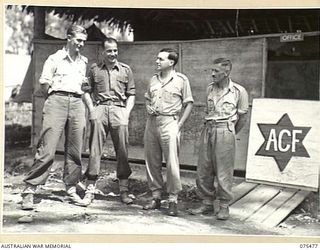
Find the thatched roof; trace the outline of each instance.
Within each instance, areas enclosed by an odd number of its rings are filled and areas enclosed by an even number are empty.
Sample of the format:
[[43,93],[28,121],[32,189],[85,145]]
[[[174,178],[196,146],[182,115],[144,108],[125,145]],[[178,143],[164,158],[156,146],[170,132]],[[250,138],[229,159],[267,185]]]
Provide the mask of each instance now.
[[[79,19],[88,20],[94,19],[99,22],[111,20],[111,24],[124,28],[129,24],[135,30],[135,40],[199,39],[202,38],[208,38],[242,36],[264,34],[302,31],[303,32],[319,31],[319,20],[320,14],[319,9],[245,9],[238,10],[234,9],[163,9],[141,8],[113,8],[69,7],[60,7],[46,6],[41,8],[48,12],[54,11],[54,13],[61,16],[66,15],[75,21]],[[24,6],[29,11],[33,11],[34,6]]]

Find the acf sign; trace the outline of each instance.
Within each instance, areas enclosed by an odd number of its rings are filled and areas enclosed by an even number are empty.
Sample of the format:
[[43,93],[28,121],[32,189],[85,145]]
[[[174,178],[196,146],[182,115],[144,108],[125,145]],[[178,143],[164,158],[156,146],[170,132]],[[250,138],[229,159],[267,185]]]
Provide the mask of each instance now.
[[294,187],[307,190],[317,191],[319,187],[320,144],[320,102],[316,101],[285,100],[279,99],[254,99],[252,107],[248,153],[246,171],[246,178],[248,181],[290,187]]

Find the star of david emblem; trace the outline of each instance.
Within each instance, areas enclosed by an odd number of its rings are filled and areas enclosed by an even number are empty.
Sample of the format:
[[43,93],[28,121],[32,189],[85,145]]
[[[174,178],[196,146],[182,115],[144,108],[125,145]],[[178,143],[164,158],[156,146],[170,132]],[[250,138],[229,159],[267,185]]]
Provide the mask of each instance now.
[[264,138],[264,142],[263,143],[255,155],[273,157],[276,162],[279,169],[282,172],[286,167],[292,157],[305,157],[310,158],[310,157],[304,145],[303,146],[303,141],[309,131],[311,127],[294,126],[288,114],[286,112],[280,119],[276,124],[257,124]]

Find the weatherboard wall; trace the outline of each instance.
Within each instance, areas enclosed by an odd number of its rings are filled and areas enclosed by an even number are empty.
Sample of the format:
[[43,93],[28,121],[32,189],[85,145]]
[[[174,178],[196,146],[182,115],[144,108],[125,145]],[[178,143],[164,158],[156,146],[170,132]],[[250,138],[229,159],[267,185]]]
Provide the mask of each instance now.
[[[220,57],[226,57],[231,59],[233,63],[233,69],[231,75],[232,79],[245,87],[249,91],[250,104],[252,103],[252,99],[264,96],[264,83],[266,68],[266,38],[230,38],[226,39],[214,39],[195,41],[146,42],[124,43],[119,43],[119,61],[126,63],[133,69],[137,92],[136,97],[136,104],[130,117],[129,132],[129,145],[143,145],[143,135],[147,116],[144,103],[144,95],[150,78],[155,72],[155,62],[158,51],[165,47],[172,47],[177,49],[180,53],[180,59],[176,69],[188,76],[195,101],[194,107],[191,114],[184,127],[181,135],[182,145],[180,156],[186,158],[182,161],[186,164],[196,165],[198,156],[198,150],[200,134],[203,124],[205,104],[205,94],[207,85],[211,80],[211,66],[213,59]],[[64,46],[64,41],[34,40],[34,95],[33,99],[34,109],[33,113],[32,144],[36,145],[38,139],[40,134],[42,122],[42,110],[44,102],[43,97],[37,92],[38,86],[38,80],[40,76],[44,62],[48,56]],[[243,129],[237,136],[237,140],[236,169],[244,170],[246,166],[246,159],[248,142],[250,109],[246,126]],[[88,42],[84,48],[83,54],[89,58],[89,65],[98,60],[101,48],[98,42]],[[63,150],[63,137],[58,148]],[[88,141],[88,132],[85,136],[86,145]],[[87,151],[87,144],[83,150]]]

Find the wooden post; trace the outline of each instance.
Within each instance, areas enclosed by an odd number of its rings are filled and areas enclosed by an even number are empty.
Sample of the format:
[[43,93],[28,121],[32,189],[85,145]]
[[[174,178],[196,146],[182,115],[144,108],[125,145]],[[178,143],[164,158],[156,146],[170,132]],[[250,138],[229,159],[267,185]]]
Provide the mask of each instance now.
[[[320,218],[320,165],[319,167],[319,184],[317,198],[318,212],[317,216],[319,220]],[[318,82],[319,90],[318,88],[319,94],[318,100],[319,99],[320,101],[320,69],[318,72]],[[318,62],[319,63],[320,65],[320,62]]]
[[34,39],[41,39],[45,38],[45,16],[46,12],[44,7],[34,7]]
[[266,91],[266,76],[267,72],[268,58],[268,43],[266,38],[264,38],[263,45],[263,50],[262,54],[263,56],[262,75],[263,73],[262,80],[261,97],[265,97]]
[[[41,39],[45,38],[45,16],[46,12],[44,7],[35,6],[34,9],[34,39]],[[36,124],[35,117],[35,98],[38,98],[33,94],[32,96],[32,102],[33,106],[32,115],[32,122],[31,143],[32,148],[33,146],[33,151],[35,151],[35,144],[36,146],[35,137],[35,122]],[[32,71],[33,79],[32,94],[35,90],[35,84],[37,81],[37,79],[35,79],[35,61],[37,59],[32,60]]]
[[[320,188],[318,188],[318,193],[317,197],[318,201],[317,200],[318,207],[318,211],[317,218],[320,219]],[[319,184],[320,182],[320,169],[319,171]]]
[[182,52],[182,47],[181,43],[178,43],[178,50],[179,56],[180,58],[178,60],[179,72],[183,72],[182,63],[182,58],[183,54],[182,56],[183,50]]

